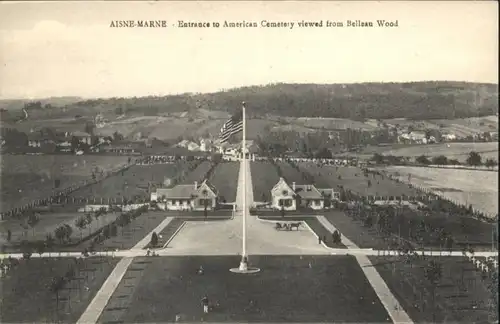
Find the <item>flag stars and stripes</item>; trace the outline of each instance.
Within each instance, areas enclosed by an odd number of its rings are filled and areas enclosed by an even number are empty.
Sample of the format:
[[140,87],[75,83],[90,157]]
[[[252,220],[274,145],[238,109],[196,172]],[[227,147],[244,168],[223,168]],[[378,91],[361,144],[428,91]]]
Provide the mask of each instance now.
[[233,117],[224,123],[224,124],[221,129],[221,131],[220,138],[222,143],[227,142],[231,136],[240,132],[243,130],[243,122],[241,118],[237,118]]

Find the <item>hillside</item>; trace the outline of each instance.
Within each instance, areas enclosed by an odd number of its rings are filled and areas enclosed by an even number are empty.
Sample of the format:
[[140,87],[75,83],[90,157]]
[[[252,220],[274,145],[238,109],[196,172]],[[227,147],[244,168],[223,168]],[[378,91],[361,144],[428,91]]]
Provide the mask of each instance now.
[[[75,97],[64,101],[65,110],[52,99],[51,105],[60,108],[38,109],[32,112],[39,118],[50,115],[51,119],[79,115],[94,115],[98,112],[107,115],[114,115],[117,109],[131,115],[156,116],[178,112],[192,111],[201,108],[208,110],[219,110],[232,112],[240,107],[241,101],[247,101],[249,117],[254,116],[262,118],[269,115],[296,117],[319,117],[342,118],[354,120],[400,118],[427,120],[432,119],[449,119],[495,115],[498,111],[498,86],[493,84],[484,84],[460,82],[439,82],[337,84],[279,84],[245,87],[207,94],[185,94],[160,97],[122,98],[97,99],[74,102]],[[9,101],[8,107],[14,106],[13,101]],[[0,101],[0,108],[7,106]],[[3,121],[8,120],[4,115]]]
[[[75,102],[76,98],[52,98],[35,102],[11,101],[0,101],[0,105],[12,107],[1,112],[2,127],[12,127],[25,132],[51,126],[62,131],[85,130],[85,125],[99,113],[107,122],[95,130],[97,134],[110,135],[117,131],[129,139],[136,138],[155,137],[164,141],[183,137],[217,136],[224,121],[241,106],[241,101],[248,102],[247,114],[250,138],[267,135],[273,132],[295,131],[305,133],[321,130],[360,129],[369,131],[396,125],[413,125],[415,129],[437,129],[454,133],[458,136],[472,135],[479,131],[498,131],[498,102],[498,85],[450,82],[420,82],[416,83],[380,83],[339,85],[281,84],[240,88],[208,94],[187,94],[161,97],[121,98],[95,99]],[[24,115],[19,108],[28,103],[29,119],[21,119]]]
[[450,82],[417,82],[413,83],[382,83],[318,85],[308,84],[278,84],[259,87],[246,87],[213,94],[195,96],[196,101],[202,102],[206,105],[226,110],[238,106],[240,101],[244,100],[249,102],[249,111],[257,115],[270,114],[295,117],[321,117],[344,118],[355,120],[397,118],[424,119],[440,119],[474,117],[486,115],[492,115],[498,112],[498,86],[490,84],[481,84]]

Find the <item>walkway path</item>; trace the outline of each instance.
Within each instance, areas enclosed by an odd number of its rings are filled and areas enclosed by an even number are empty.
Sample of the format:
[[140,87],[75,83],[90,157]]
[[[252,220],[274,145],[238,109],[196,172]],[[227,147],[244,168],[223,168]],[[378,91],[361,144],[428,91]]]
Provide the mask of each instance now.
[[[392,293],[389,288],[372,263],[366,255],[356,255],[356,259],[365,275],[394,323],[414,323],[409,316],[401,306],[398,300]],[[317,216],[318,219],[322,225],[332,233],[337,229],[323,216]],[[348,250],[353,249],[360,249],[354,243],[344,236],[342,238],[343,243],[347,246]]]
[[[308,250],[304,253],[297,253],[297,250],[291,249],[278,252],[279,255],[305,255],[308,253],[317,254],[367,256],[397,256],[400,252],[396,250],[375,250],[367,248],[321,248],[318,250],[313,249]],[[222,251],[208,249],[197,251],[194,249],[187,249],[167,248],[154,250],[160,256],[170,256],[181,255],[190,256],[213,255],[234,255],[241,252],[241,246],[234,247],[234,252],[230,252],[229,249]],[[89,257],[138,257],[146,255],[146,251],[142,249],[129,249],[131,250],[109,251],[100,251],[93,254]],[[63,257],[76,258],[82,256],[80,252],[49,252],[51,253],[33,254],[30,258],[65,258]],[[416,251],[419,255],[432,256],[455,257],[464,257],[463,253],[459,251],[453,251],[451,254],[447,251]],[[498,252],[487,252],[475,252],[474,257],[498,257]],[[24,256],[20,253],[0,254],[0,259],[10,257],[19,259]],[[252,254],[259,255],[269,255],[266,249],[259,250],[253,249]],[[346,238],[343,236],[343,242],[347,243]]]

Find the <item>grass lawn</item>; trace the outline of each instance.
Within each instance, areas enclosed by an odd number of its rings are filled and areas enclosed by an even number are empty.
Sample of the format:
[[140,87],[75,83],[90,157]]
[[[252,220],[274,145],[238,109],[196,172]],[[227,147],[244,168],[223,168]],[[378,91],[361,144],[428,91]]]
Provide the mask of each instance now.
[[21,155],[5,155],[0,162],[2,182],[1,182],[0,211],[7,211],[12,208],[19,207],[35,199],[40,199],[45,198],[51,194],[54,189],[56,179],[60,180],[59,190],[79,183],[85,180],[90,180],[92,171],[96,169],[101,170],[105,173],[109,171],[117,169],[121,166],[126,165],[128,157],[110,156],[92,156],[56,155],[35,155],[31,156]]
[[[435,257],[416,260],[411,265],[403,262],[397,257],[369,257],[382,277],[401,304],[415,322],[489,323],[494,322],[489,316],[499,311],[490,312],[488,304],[492,301],[487,288],[487,280],[483,281],[479,272],[475,270],[471,263],[460,257]],[[425,266],[431,260],[436,260],[442,264],[442,278],[436,286],[435,320],[433,320],[433,313],[431,288],[432,284],[424,277]]]
[[[426,222],[436,227],[441,226],[453,235],[455,242],[452,250],[462,250],[466,243],[471,245],[475,250],[491,250],[491,233],[492,225],[469,218],[463,218],[463,226],[458,219],[454,219],[431,215],[426,218]],[[344,235],[361,248],[366,248],[385,249],[389,248],[389,243],[383,239],[374,226],[370,228],[364,226],[362,220],[355,219],[338,210],[324,211],[324,216]],[[393,234],[414,242],[414,247],[420,247],[414,236],[417,233],[418,217],[405,217],[406,221],[402,221],[400,227],[393,229]],[[430,236],[425,236],[427,240],[424,244],[424,248],[445,249]],[[412,221],[411,225],[409,222],[410,218]]]
[[[75,322],[79,318],[102,285],[118,261],[118,259],[104,258],[93,258],[81,259],[78,266],[73,258],[64,258],[58,259],[50,258],[36,258],[29,260],[20,260],[20,264],[8,272],[6,276],[0,279],[2,288],[1,303],[1,319],[3,323],[68,323]],[[64,289],[59,294],[59,305],[56,301],[56,294],[50,290],[52,279],[56,276],[63,276],[70,267],[74,267],[76,271],[74,279],[65,285]]]
[[174,218],[161,232],[157,233],[158,235],[158,244],[155,246],[153,246],[149,243],[146,248],[162,248],[172,237],[183,224],[184,222],[183,220],[176,218]]
[[230,203],[236,200],[237,185],[239,170],[239,162],[220,162],[214,170],[209,180],[215,187],[219,192],[219,193],[226,202]]
[[[262,269],[258,274],[246,275],[230,273],[229,269],[236,266],[240,261],[238,256],[222,257],[176,257],[136,258],[101,316],[99,322],[149,323],[154,322],[172,322],[177,314],[181,314],[184,321],[197,322],[203,321],[218,322],[374,322],[391,322],[387,314],[353,257],[347,256],[324,257],[310,256],[250,256],[250,263]],[[218,301],[220,306],[207,315],[203,314],[200,300],[205,293],[212,303]],[[201,264],[205,268],[205,274],[201,276],[195,273]]]
[[279,180],[279,177],[275,167],[270,162],[262,161],[252,161],[250,164],[252,177],[253,191],[254,201],[262,202],[267,201],[271,201],[271,190],[274,186]]
[[325,211],[323,215],[331,222],[331,224],[337,228],[343,236],[345,236],[360,248],[388,249],[388,244],[377,234],[375,229],[363,227],[362,222],[354,220],[346,215],[341,211],[335,211]]

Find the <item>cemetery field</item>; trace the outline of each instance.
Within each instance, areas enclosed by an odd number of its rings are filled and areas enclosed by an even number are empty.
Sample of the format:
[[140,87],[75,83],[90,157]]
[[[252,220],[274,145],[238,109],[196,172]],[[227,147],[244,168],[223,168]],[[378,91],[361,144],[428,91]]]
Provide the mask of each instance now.
[[195,169],[187,173],[182,177],[178,183],[179,184],[192,184],[196,181],[199,183],[201,183],[205,177],[206,173],[212,168],[212,162],[210,161],[202,161]]
[[[35,258],[28,260],[21,260],[0,279],[0,283],[2,287],[2,298],[0,304],[3,323],[73,323],[77,321],[111,272],[119,260],[114,258],[92,258],[82,259],[68,258]],[[64,286],[56,293],[51,289],[53,277],[65,277],[70,269],[75,269],[74,276],[68,275],[71,280],[66,280]]]
[[239,171],[239,162],[220,162],[216,167],[211,175],[209,180],[215,187],[218,190],[222,200],[230,203],[235,201],[236,199],[237,183]]
[[[167,164],[135,165],[115,175],[104,180],[73,192],[69,195],[76,198],[92,198],[105,199],[104,204],[108,204],[108,199],[112,202],[116,201],[118,202],[124,199],[129,199],[146,198],[150,196],[150,189],[157,187],[162,186],[165,179],[174,177],[183,172],[189,172],[188,169],[193,162],[176,162],[178,163]],[[88,203],[94,203],[93,200]]]
[[[397,257],[370,257],[372,262],[401,305],[415,322],[440,323],[446,322],[463,323],[493,323],[498,320],[498,311],[496,307],[491,310],[490,305],[493,300],[493,296],[497,297],[496,289],[493,293],[488,287],[493,283],[490,278],[482,278],[481,272],[475,269],[472,263],[461,257],[432,257],[420,258],[409,263],[402,262],[403,258]],[[431,260],[438,262],[441,266],[441,276],[435,285],[425,277],[425,272],[427,266]],[[435,299],[434,308],[432,302],[433,298],[432,291],[435,287]]]
[[271,201],[271,195],[270,191],[279,180],[279,176],[276,169],[274,165],[269,162],[265,161],[251,161],[250,164],[252,178],[253,190],[254,202],[267,202]]
[[298,162],[299,168],[304,170],[310,173],[318,183],[324,185],[328,184],[332,188],[337,188],[341,186],[354,192],[362,196],[399,196],[403,195],[410,196],[418,196],[419,194],[417,190],[405,184],[396,182],[384,176],[370,174],[366,177],[362,170],[356,167],[330,166],[325,166],[321,167],[314,163],[310,162]]
[[[386,172],[390,173],[402,181],[407,182],[409,181],[416,186],[425,187],[461,205],[472,205],[473,208],[490,215],[496,215],[498,212],[498,174],[490,171],[451,169],[442,169],[418,167],[389,166],[382,169]],[[411,175],[410,179],[407,177]]]
[[[249,260],[252,266],[262,268],[260,273],[244,275],[231,273],[229,269],[238,265],[239,261],[238,256],[136,258],[128,270],[101,316],[99,322],[122,322],[126,323],[173,322],[178,314],[183,322],[280,322],[284,323],[299,322],[375,322],[379,323],[390,322],[390,318],[353,257],[349,256],[306,256],[251,256]],[[200,300],[206,294],[212,304],[220,303],[210,314],[203,314]],[[202,264],[206,272],[201,276],[195,272]]]
[[[0,161],[1,179],[0,211],[4,212],[14,208],[19,207],[36,199],[46,198],[55,190],[69,187],[91,179],[92,172],[97,170],[98,175],[118,169],[128,164],[128,157],[112,156],[91,156],[51,155],[4,155]],[[57,185],[57,180],[59,180],[59,185]]]

